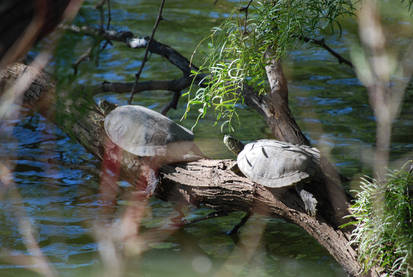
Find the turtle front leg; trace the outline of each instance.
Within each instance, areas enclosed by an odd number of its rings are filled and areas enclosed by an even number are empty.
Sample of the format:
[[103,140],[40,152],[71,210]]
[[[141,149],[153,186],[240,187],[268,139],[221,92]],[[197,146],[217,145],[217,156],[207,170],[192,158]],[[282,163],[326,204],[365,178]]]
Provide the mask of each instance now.
[[147,187],[145,191],[148,195],[148,196],[152,196],[155,191],[156,188],[159,183],[159,179],[157,171],[153,168],[149,167],[147,174]]
[[140,167],[141,173],[136,183],[137,189],[145,193],[146,197],[148,197],[148,198],[152,196],[156,188],[159,183],[159,179],[157,171],[158,171],[156,168],[145,162]]
[[304,205],[306,212],[310,215],[314,217],[316,216],[317,209],[316,206],[318,202],[314,196],[313,195],[313,194],[305,190],[304,190],[302,185],[296,185],[296,190],[300,197],[304,203]]

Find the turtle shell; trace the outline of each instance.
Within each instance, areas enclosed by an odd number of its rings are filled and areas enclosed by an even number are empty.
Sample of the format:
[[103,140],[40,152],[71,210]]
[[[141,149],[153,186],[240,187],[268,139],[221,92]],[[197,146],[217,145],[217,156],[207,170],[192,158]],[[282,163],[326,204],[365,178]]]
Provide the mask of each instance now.
[[148,108],[136,105],[127,105],[118,107],[113,110],[105,117],[104,126],[107,135],[111,141],[126,151],[141,157],[150,156],[170,156],[172,161],[180,161],[191,160],[189,153],[191,149],[194,145],[193,140],[194,136],[192,132],[159,113]]
[[247,144],[237,157],[238,166],[243,174],[251,180],[267,187],[279,188],[293,185],[308,179],[316,174],[319,169],[319,161],[320,155],[317,149],[306,146],[300,146],[274,140],[260,140]]

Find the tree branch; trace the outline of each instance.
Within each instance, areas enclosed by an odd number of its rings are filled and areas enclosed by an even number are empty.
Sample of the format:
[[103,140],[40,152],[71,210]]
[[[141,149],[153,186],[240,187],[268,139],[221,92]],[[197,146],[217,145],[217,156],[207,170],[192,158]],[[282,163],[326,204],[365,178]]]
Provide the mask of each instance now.
[[74,75],[77,75],[78,71],[78,68],[81,63],[86,60],[90,58],[93,50],[95,46],[96,45],[89,47],[83,54],[79,56],[77,60],[72,64],[72,67],[74,71]]
[[181,92],[179,91],[175,91],[173,96],[170,102],[161,110],[161,114],[166,115],[167,113],[171,108],[176,109],[179,101],[180,95],[181,97]]
[[[186,76],[179,79],[159,81],[160,80],[152,80],[141,82],[139,82],[135,89],[137,93],[138,92],[154,90],[159,90],[170,91],[174,92],[181,91],[189,87],[192,82],[199,83],[205,76],[204,74],[200,74],[196,76]],[[100,85],[96,86],[94,89],[95,94],[102,92],[107,92],[124,93],[130,91],[134,85],[134,83],[129,83],[111,82],[105,81]]]
[[351,67],[351,68],[355,68],[354,67],[352,63],[337,52],[331,48],[326,44],[324,39],[320,39],[320,40],[310,38],[303,36],[299,36],[299,39],[304,41],[305,42],[309,42],[319,46],[323,48],[336,58],[337,58],[339,63],[343,63]]
[[165,58],[170,62],[177,67],[182,71],[184,75],[190,75],[192,71],[196,71],[199,69],[197,67],[190,63],[190,61],[174,49],[167,45],[159,42],[154,39],[150,42],[148,37],[136,37],[132,32],[126,31],[101,30],[96,28],[85,26],[80,27],[75,25],[60,25],[60,28],[74,33],[86,35],[98,38],[112,41],[116,41],[125,43],[129,47],[135,49],[145,48],[149,44],[149,50],[151,53],[159,55]]

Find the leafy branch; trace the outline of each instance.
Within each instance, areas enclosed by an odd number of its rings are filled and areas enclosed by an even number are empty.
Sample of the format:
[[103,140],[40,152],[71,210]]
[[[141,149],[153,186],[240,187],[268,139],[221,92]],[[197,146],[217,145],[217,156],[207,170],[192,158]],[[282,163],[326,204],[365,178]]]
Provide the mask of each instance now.
[[209,109],[214,109],[217,114],[217,121],[223,120],[221,127],[227,126],[229,131],[233,131],[233,119],[237,118],[237,107],[244,102],[240,92],[246,84],[254,88],[260,95],[269,90],[265,69],[268,59],[264,54],[270,49],[274,58],[278,59],[286,54],[289,50],[293,48],[300,37],[307,37],[318,38],[325,32],[341,33],[341,27],[338,21],[340,17],[353,14],[353,6],[350,0],[289,0],[273,1],[263,0],[248,3],[249,17],[241,15],[243,9],[235,11],[221,26],[213,29],[211,35],[207,38],[208,44],[208,52],[203,64],[195,74],[210,72],[209,77],[203,82],[204,86],[187,93],[188,99],[187,113],[192,107],[197,106],[199,113],[198,120],[204,117]]

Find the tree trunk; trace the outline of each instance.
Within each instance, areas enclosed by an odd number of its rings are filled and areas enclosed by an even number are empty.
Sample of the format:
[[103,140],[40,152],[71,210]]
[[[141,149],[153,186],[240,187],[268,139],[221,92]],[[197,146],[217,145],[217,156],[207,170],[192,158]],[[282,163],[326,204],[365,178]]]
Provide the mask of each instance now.
[[[264,95],[259,95],[250,87],[246,86],[243,92],[244,98],[246,103],[262,115],[271,129],[273,134],[276,139],[299,145],[310,145],[309,141],[302,132],[295,120],[288,106],[288,84],[283,72],[281,61],[273,56],[269,50],[265,54],[267,61],[266,70],[267,76],[270,86],[270,92]],[[329,200],[329,205],[324,207],[332,211],[330,223],[335,222],[336,226],[347,223],[350,219],[344,217],[349,215],[348,207],[349,207],[347,196],[341,184],[341,179],[335,167],[321,154],[321,168],[324,176],[324,180],[318,190],[317,194]]]

